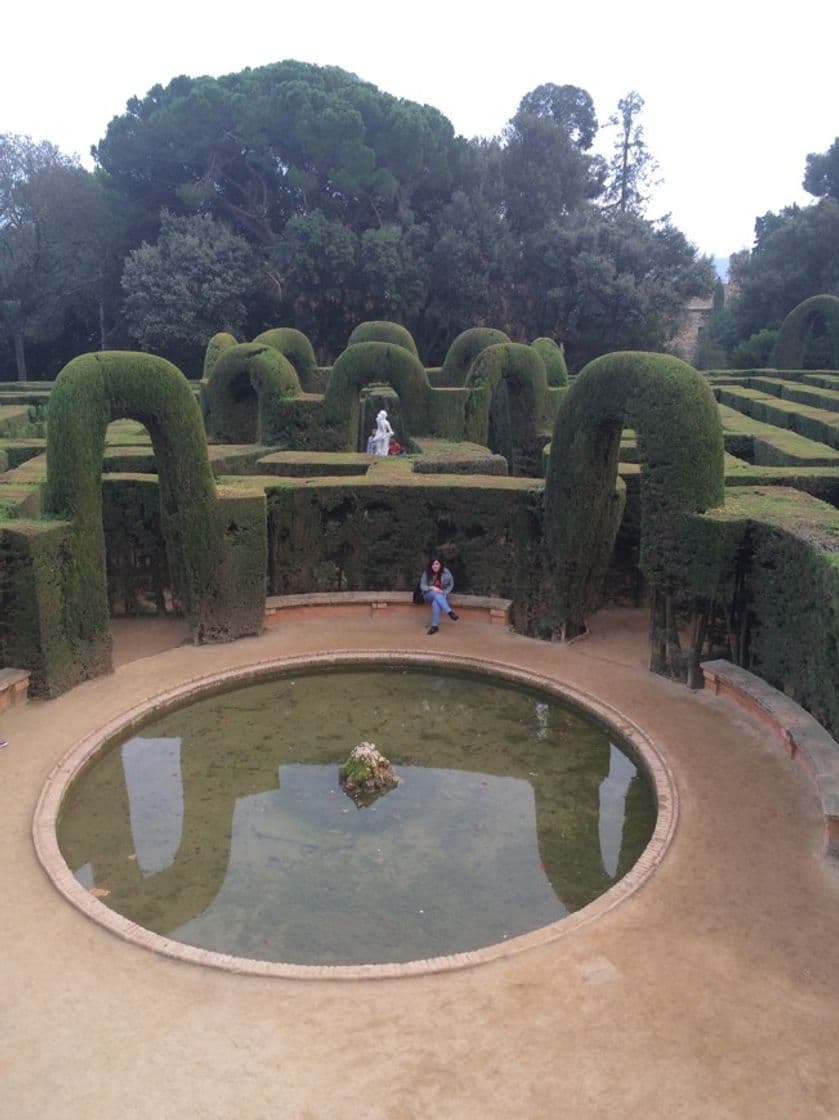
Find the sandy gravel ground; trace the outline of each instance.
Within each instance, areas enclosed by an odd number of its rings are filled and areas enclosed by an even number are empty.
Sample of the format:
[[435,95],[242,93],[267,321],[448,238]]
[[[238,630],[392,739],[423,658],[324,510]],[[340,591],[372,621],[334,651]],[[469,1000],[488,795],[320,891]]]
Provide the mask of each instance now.
[[[757,726],[725,700],[690,692],[645,672],[644,619],[635,611],[610,611],[597,617],[591,638],[565,648],[534,642],[482,623],[464,621],[429,639],[415,615],[355,623],[325,619],[287,623],[258,638],[220,647],[192,648],[179,625],[155,620],[118,627],[116,674],[81,686],[56,702],[33,702],[0,716],[0,733],[11,744],[0,753],[0,832],[3,855],[0,901],[0,1116],[5,1120],[334,1120],[610,1117],[810,1120],[839,1117],[839,870],[821,857],[822,829],[816,798],[806,779]],[[655,876],[632,897],[596,921],[550,944],[477,968],[427,977],[369,982],[299,981],[241,977],[165,959],[122,941],[88,920],[62,900],[36,860],[30,834],[33,809],[49,770],[79,737],[131,705],[190,676],[269,657],[331,649],[427,648],[435,640],[444,650],[501,661],[570,682],[619,706],[665,749],[677,780],[681,811],[674,843]]]

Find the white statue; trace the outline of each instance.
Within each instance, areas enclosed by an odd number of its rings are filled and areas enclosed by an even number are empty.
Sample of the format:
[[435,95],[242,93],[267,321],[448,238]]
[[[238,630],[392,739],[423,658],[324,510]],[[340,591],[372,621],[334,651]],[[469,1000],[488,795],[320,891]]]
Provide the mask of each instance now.
[[389,446],[394,433],[388,419],[386,410],[381,409],[376,417],[375,454],[379,456],[387,456],[389,452]]

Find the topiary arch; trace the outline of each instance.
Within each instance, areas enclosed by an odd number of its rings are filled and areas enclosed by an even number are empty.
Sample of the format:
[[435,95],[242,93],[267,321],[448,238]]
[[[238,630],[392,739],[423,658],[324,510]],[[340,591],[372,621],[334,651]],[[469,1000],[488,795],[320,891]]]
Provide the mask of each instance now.
[[275,431],[279,425],[277,413],[282,411],[283,405],[301,395],[301,386],[296,372],[290,361],[275,347],[266,343],[240,343],[224,349],[216,361],[209,379],[202,384],[202,403],[208,437],[221,442],[248,443],[271,442]]
[[552,387],[562,387],[568,384],[568,375],[567,366],[563,349],[552,338],[541,337],[534,340],[531,344],[532,348],[539,354],[545,366],[548,385]]
[[418,351],[412,335],[405,327],[400,324],[389,321],[366,321],[356,326],[351,334],[347,344],[349,346],[364,342],[378,342],[401,346],[418,359]]
[[317,368],[316,357],[310,341],[304,333],[294,328],[282,327],[266,330],[253,339],[253,343],[271,346],[279,351],[293,366],[302,387],[310,391]]
[[544,413],[547,384],[544,364],[536,351],[523,344],[505,343],[490,346],[479,353],[471,365],[465,387],[471,391],[466,406],[466,439],[489,447],[507,458],[511,475],[540,475],[541,448],[538,443],[538,424]]
[[637,352],[608,354],[588,364],[573,382],[559,410],[554,427],[545,489],[545,538],[555,583],[553,634],[565,638],[579,633],[599,600],[622,509],[622,494],[616,488],[621,431],[627,426],[636,430],[641,464],[642,529],[640,567],[666,605],[688,561],[681,516],[723,505],[724,499],[722,430],[717,407],[708,383],[687,364],[671,356]]
[[229,332],[219,332],[212,336],[208,344],[203,365],[202,378],[206,381],[211,377],[215,364],[222,353],[231,346],[237,345],[237,339]]
[[[110,669],[110,635],[102,519],[101,475],[107,425],[116,418],[131,418],[147,426],[152,442],[159,473],[162,525],[176,597],[197,641],[222,640],[254,632],[252,625],[239,630],[231,624],[230,593],[224,582],[223,527],[199,407],[186,379],[174,365],[156,356],[124,352],[101,352],[77,357],[61,370],[49,399],[45,513],[69,520],[68,554],[62,567],[63,629],[73,653],[77,680],[97,675]],[[234,599],[242,590],[233,588]]]
[[463,386],[472,363],[481,352],[490,346],[507,343],[511,340],[503,331],[486,327],[477,327],[465,330],[454,339],[448,350],[436,384],[441,387],[456,387]]
[[336,360],[325,392],[323,406],[324,424],[345,427],[345,447],[355,449],[359,423],[359,391],[367,385],[379,383],[389,384],[399,395],[405,437],[422,432],[427,423],[428,399],[431,389],[427,374],[419,359],[402,346],[381,342],[371,341],[351,344]]
[[788,313],[782,324],[775,342],[772,359],[772,366],[779,370],[802,369],[811,332],[815,323],[824,323],[829,337],[833,366],[839,368],[839,297],[823,293],[805,300]]

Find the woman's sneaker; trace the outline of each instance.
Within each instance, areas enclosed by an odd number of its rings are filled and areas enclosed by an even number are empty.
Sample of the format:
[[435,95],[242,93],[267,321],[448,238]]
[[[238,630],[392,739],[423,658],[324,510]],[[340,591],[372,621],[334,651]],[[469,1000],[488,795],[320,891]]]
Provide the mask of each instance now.
[[453,621],[459,621],[459,616],[453,609],[449,613],[449,618]]
[[438,632],[439,626],[433,625],[428,628],[427,633],[428,635],[432,635]]

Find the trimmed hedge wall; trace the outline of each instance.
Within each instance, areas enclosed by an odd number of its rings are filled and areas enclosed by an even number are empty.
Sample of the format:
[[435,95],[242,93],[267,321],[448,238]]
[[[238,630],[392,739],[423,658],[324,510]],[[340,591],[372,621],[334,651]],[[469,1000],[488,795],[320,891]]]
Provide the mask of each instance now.
[[431,551],[440,553],[452,570],[457,591],[516,598],[525,604],[531,596],[531,584],[538,576],[529,560],[533,540],[540,540],[542,488],[538,482],[525,479],[411,476],[402,483],[382,484],[367,478],[348,485],[337,480],[294,480],[268,489],[269,595],[321,591],[385,589],[408,590],[414,587]]
[[72,544],[72,525],[63,521],[41,522],[20,520],[0,524],[0,666],[12,666],[30,671],[30,691],[33,696],[53,698],[85,678],[108,670],[111,656],[110,633],[101,634],[93,647],[79,647],[65,627],[64,570]]
[[271,346],[279,351],[293,366],[303,389],[309,392],[318,390],[315,383],[318,379],[316,358],[312,345],[304,333],[294,328],[285,327],[266,330],[253,339],[253,343]]
[[435,386],[440,387],[459,387],[464,385],[473,360],[489,346],[511,342],[509,338],[503,331],[485,327],[467,329],[455,338],[448,350],[439,374],[435,379]]
[[208,380],[202,384],[202,409],[209,438],[228,443],[267,443],[272,441],[263,435],[263,430],[281,427],[277,420],[277,414],[287,400],[300,396],[301,390],[299,380],[293,366],[275,347],[258,343],[232,345],[220,355]]
[[[753,523],[752,536],[752,561],[749,581],[751,622],[748,668],[783,690],[814,715],[835,736],[839,737],[839,552],[823,552],[798,533]],[[832,547],[839,547],[839,534]]]
[[110,667],[110,634],[105,572],[105,549],[102,514],[101,473],[106,427],[111,420],[126,416],[139,421],[148,428],[160,472],[161,524],[177,600],[198,641],[222,640],[254,632],[254,605],[264,589],[245,588],[254,601],[243,614],[237,605],[244,589],[225,581],[223,536],[227,531],[221,521],[199,408],[188,384],[178,369],[162,358],[127,352],[103,352],[75,358],[61,371],[50,399],[45,504],[46,512],[72,522],[66,558],[61,570],[63,627],[74,656],[77,681],[104,672]]
[[108,602],[111,615],[122,614],[164,613],[173,607],[173,587],[161,524],[160,507],[160,491],[157,478],[153,475],[134,474],[123,477],[105,477],[102,481],[103,528],[106,545],[106,571]]
[[412,335],[405,327],[397,323],[389,321],[368,321],[360,324],[353,330],[348,340],[347,347],[364,342],[377,342],[390,344],[402,347],[415,357],[419,358],[418,351]]
[[211,377],[217,361],[223,352],[232,346],[237,345],[237,339],[228,332],[218,332],[209,341],[204,360],[202,374],[202,380],[206,381]]
[[839,365],[839,297],[823,293],[805,300],[787,314],[780,328],[773,352],[772,363],[777,370],[801,370],[813,325],[818,321],[822,321],[827,329],[834,364]]
[[345,449],[356,449],[359,429],[359,392],[370,384],[389,384],[399,394],[404,438],[409,439],[412,434],[419,434],[427,430],[428,399],[431,393],[431,388],[424,368],[416,357],[403,347],[389,343],[372,341],[351,344],[336,360],[323,400],[324,424],[342,430]]
[[555,577],[553,632],[567,637],[579,631],[600,600],[603,582],[623,503],[615,491],[621,435],[626,426],[636,430],[641,464],[642,535],[639,565],[648,581],[666,591],[678,584],[687,559],[683,539],[682,514],[723,505],[723,444],[720,420],[710,387],[690,366],[676,358],[655,354],[628,352],[607,355],[588,364],[573,382],[556,419],[547,471],[545,535]]
[[538,353],[545,366],[548,385],[552,387],[562,387],[568,384],[568,372],[563,349],[552,338],[542,337],[534,340],[531,344],[532,348]]
[[544,415],[547,384],[544,364],[534,348],[520,344],[507,343],[490,346],[480,352],[471,365],[466,384],[470,394],[467,401],[465,439],[485,446],[507,458],[511,475],[541,476],[541,451],[544,441],[539,439],[538,426]]
[[835,735],[839,734],[839,512],[822,502],[795,489],[773,486],[728,491],[726,507],[686,519],[691,546],[690,561],[683,574],[683,594],[702,601],[725,620],[726,643],[721,653],[759,675],[804,706]]

